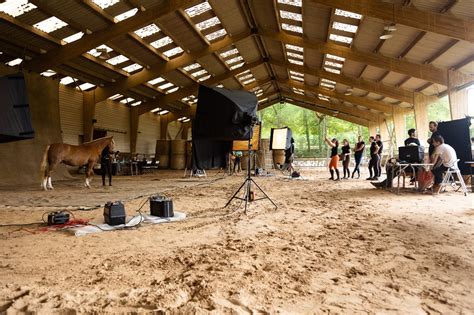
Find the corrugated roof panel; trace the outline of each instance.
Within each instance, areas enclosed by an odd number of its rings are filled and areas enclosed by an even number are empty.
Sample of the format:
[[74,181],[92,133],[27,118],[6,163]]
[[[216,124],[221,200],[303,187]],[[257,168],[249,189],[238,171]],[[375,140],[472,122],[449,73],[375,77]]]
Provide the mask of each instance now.
[[179,71],[175,70],[167,73],[163,75],[164,78],[177,86],[184,87],[188,86],[194,83],[194,81],[190,79]]
[[239,1],[233,0],[221,1],[223,0],[211,0],[209,2],[215,13],[219,18],[222,24],[229,34],[237,34],[246,31],[248,27],[245,17],[240,9]]
[[174,12],[163,17],[159,19],[160,24],[157,26],[159,26],[176,41],[175,43],[183,48],[184,50],[197,51],[204,49],[206,45],[189,23],[178,13]]
[[235,46],[239,51],[240,55],[243,57],[246,62],[252,62],[261,59],[261,56],[258,49],[257,45],[256,45],[254,37],[249,37],[247,38],[236,43],[235,42]]
[[153,65],[163,59],[161,59],[151,51],[135,40],[127,36],[121,36],[110,42],[114,45],[113,46],[123,51],[127,57],[133,57],[130,59],[135,59],[141,62],[143,66],[149,65]]
[[396,25],[397,30],[393,32],[393,38],[386,40],[385,41],[380,51],[381,54],[395,58],[397,58],[410,44],[417,36],[419,34],[420,30],[405,26],[401,25]]
[[59,46],[55,45],[57,44],[52,43],[48,40],[44,39],[41,37],[14,26],[8,23],[3,20],[0,20],[0,33],[3,38],[7,38],[14,39],[18,46],[29,48],[32,47],[32,48],[49,50]]
[[303,27],[304,33],[307,38],[311,40],[326,40],[327,35],[328,25],[331,15],[331,8],[309,1],[303,1]]
[[[406,56],[407,59],[418,63],[422,63],[430,57],[436,53],[448,43],[452,40],[445,36],[435,34],[431,33],[427,33],[423,38]],[[445,59],[443,56],[441,58]]]
[[378,81],[378,80],[386,71],[387,70],[371,66],[368,66],[363,73],[362,78],[365,79],[374,81]]
[[359,30],[355,39],[353,42],[352,47],[362,51],[373,51],[376,47],[379,42],[379,37],[382,33],[384,28],[384,21],[368,17],[364,17],[359,27]]
[[346,59],[343,69],[342,73],[345,75],[353,77],[358,77],[362,70],[364,69],[365,65],[362,63],[356,62],[349,59]]
[[274,31],[278,31],[279,29],[278,23],[276,19],[275,9],[273,5],[272,1],[252,1],[248,4],[252,7],[251,8],[257,22],[258,26],[266,29],[270,29]]
[[474,19],[474,8],[473,10],[474,5],[472,1],[468,0],[464,0],[466,1],[457,1],[457,2],[450,11],[450,14],[452,14],[458,17],[468,19]]
[[[445,68],[451,68],[455,66],[466,59],[474,54],[474,44],[464,41],[460,41],[452,47],[439,58],[433,62],[433,65],[438,67]],[[474,65],[472,62],[470,67],[465,67],[459,70],[469,74],[474,74]]]
[[400,82],[400,81],[406,77],[405,75],[397,73],[392,71],[384,78],[382,82],[385,84],[394,86]]

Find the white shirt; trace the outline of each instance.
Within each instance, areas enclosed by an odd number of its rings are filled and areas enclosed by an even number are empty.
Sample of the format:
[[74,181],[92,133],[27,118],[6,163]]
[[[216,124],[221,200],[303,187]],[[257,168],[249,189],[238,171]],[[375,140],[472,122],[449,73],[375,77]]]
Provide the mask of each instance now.
[[449,145],[444,143],[436,147],[434,154],[439,156],[441,160],[441,163],[446,167],[451,167],[455,165],[456,164],[457,156],[455,150]]

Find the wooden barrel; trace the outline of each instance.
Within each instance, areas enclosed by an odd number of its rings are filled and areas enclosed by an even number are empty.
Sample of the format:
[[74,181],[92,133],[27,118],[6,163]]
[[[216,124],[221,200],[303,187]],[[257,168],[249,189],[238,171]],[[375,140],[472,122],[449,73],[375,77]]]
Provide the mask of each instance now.
[[174,155],[179,155],[183,154],[183,156],[186,152],[186,140],[172,140],[171,143],[171,154]]
[[258,151],[270,151],[270,139],[261,139],[260,142],[260,150]]
[[[257,153],[257,167],[260,168],[267,169],[271,169],[273,166],[272,159],[272,155],[270,149],[270,139],[261,139],[260,142],[260,148]],[[270,163],[267,163],[268,160],[270,160]]]
[[157,140],[156,143],[155,157],[162,155],[169,155],[170,151],[170,141],[168,140]]
[[158,154],[157,159],[159,162],[158,167],[161,169],[165,169],[169,168],[169,154],[162,154],[164,155],[159,155]]
[[181,170],[185,169],[186,163],[186,155],[184,154],[172,154],[171,157],[170,166],[171,164],[171,169],[176,170]]
[[274,149],[273,151],[272,149],[273,156],[273,160],[275,167],[276,168],[277,168],[277,164],[283,165],[285,161],[285,150],[279,149]]

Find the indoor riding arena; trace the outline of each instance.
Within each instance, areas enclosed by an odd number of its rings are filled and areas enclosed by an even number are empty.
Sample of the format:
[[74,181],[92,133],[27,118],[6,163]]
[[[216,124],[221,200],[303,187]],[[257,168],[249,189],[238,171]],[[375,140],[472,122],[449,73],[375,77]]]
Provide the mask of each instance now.
[[0,314],[474,314],[474,123],[474,0],[2,0],[0,10]]

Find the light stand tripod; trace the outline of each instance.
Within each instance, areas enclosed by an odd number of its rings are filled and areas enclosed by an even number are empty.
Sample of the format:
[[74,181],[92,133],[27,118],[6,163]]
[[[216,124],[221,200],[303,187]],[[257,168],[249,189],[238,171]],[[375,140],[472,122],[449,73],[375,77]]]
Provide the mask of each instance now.
[[[249,202],[267,199],[271,202],[277,210],[277,206],[274,202],[262,189],[251,177],[251,158],[252,142],[251,140],[253,132],[253,127],[252,125],[250,134],[250,138],[248,142],[248,149],[247,170],[246,179],[239,188],[234,194],[228,201],[224,208],[228,206],[232,201],[233,199],[237,199],[241,200],[245,202],[244,213],[247,213],[247,206]],[[264,196],[260,198],[254,199],[254,193],[251,188],[252,182]],[[237,196],[242,189],[244,187],[244,193],[243,197]]]

